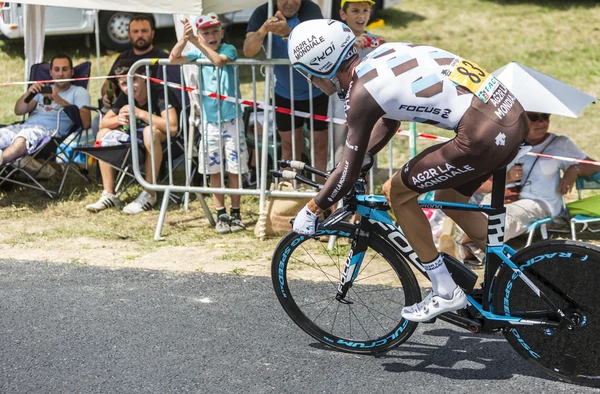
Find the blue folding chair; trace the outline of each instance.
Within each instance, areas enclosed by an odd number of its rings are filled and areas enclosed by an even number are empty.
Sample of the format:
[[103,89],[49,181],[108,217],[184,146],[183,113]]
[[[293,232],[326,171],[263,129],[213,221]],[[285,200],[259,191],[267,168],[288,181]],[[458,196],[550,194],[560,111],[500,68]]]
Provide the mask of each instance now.
[[[25,167],[22,157],[12,162],[3,164],[0,168],[0,186],[6,183],[16,184],[45,192],[51,198],[58,196],[62,191],[69,170],[73,170],[85,180],[89,181],[88,177],[80,171],[78,167],[74,164],[72,152],[66,152],[67,146],[60,144],[71,135],[78,143],[82,136],[83,128],[78,107],[74,105],[70,105],[61,109],[58,113],[56,131],[52,136],[42,140],[30,156],[42,165],[33,172]],[[57,190],[53,190],[41,184],[37,177],[50,163],[56,162],[58,157],[65,165],[62,178]],[[71,84],[87,88],[91,69],[91,62],[87,61],[75,66],[73,78],[84,78],[83,80],[73,81]],[[32,65],[30,72],[30,81],[40,81],[51,80],[49,63],[40,63]],[[63,110],[74,124],[66,135],[59,135],[60,123],[60,115]],[[20,181],[23,177],[27,182]]]

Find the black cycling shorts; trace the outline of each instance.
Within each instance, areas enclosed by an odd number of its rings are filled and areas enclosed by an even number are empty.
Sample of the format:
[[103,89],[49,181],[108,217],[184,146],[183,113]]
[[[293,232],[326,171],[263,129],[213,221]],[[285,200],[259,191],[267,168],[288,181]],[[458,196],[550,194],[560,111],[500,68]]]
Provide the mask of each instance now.
[[[422,193],[434,190],[453,189],[466,196],[471,196],[491,175],[494,170],[507,166],[514,158],[519,150],[520,144],[526,140],[530,128],[525,112],[520,104],[509,91],[505,98],[506,102],[493,104],[491,100],[486,103],[474,96],[470,108],[466,111],[456,128],[457,137],[445,143],[429,147],[405,164],[401,174],[403,183],[412,190]],[[513,104],[506,112],[507,103]],[[502,106],[502,111],[498,108]]]
[[[327,94],[322,94],[313,98],[313,113],[318,115],[327,116],[328,112],[328,106],[329,100]],[[291,119],[291,115],[285,114],[280,112],[276,112],[276,124],[279,132],[288,132],[292,130]],[[310,100],[294,100],[294,110],[310,113]],[[282,108],[291,109],[291,100],[275,94],[275,105]],[[328,122],[314,120],[314,130],[317,131],[328,130]],[[305,122],[309,122],[311,119],[295,116],[295,129],[303,126]]]

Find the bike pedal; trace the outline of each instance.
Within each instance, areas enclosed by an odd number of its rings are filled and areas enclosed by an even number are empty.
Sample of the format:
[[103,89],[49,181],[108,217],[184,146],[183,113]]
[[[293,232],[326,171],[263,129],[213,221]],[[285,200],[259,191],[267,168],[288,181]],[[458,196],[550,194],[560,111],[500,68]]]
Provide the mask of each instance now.
[[435,316],[434,318],[427,321],[421,322],[421,324],[434,324],[436,322],[437,318]]

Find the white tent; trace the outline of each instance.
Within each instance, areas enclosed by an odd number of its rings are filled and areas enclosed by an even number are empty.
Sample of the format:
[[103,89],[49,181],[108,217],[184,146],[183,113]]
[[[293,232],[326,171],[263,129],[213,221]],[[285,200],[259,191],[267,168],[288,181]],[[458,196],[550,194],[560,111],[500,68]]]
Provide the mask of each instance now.
[[[45,36],[45,6],[75,7],[84,9],[124,11],[138,13],[154,13],[200,15],[210,12],[222,13],[235,11],[264,4],[266,0],[137,0],[124,1],[120,0],[80,0],[75,3],[71,0],[20,0],[24,5],[25,30],[24,35],[25,51],[25,80],[27,80],[30,65],[42,62]],[[100,55],[100,49],[98,39],[98,21],[96,17],[96,49],[98,59]]]
[[221,0],[130,0],[126,1],[120,0],[78,0],[76,3],[71,0],[19,0],[20,3],[27,4],[36,4],[40,5],[70,7],[76,6],[78,8],[123,11],[142,13],[158,13],[173,14],[177,13],[186,14],[204,14],[209,12],[222,13],[239,10],[263,4],[266,0],[229,0],[225,1]]

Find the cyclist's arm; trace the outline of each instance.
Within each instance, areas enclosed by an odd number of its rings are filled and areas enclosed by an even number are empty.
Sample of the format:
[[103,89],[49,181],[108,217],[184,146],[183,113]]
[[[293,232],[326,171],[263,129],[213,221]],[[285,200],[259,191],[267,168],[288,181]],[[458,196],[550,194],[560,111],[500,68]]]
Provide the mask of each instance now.
[[348,133],[340,163],[328,179],[324,187],[308,205],[310,210],[317,214],[333,205],[347,194],[355,184],[360,174],[367,148],[372,152],[376,152],[376,148],[381,149],[389,139],[390,129],[393,125],[391,121],[380,119],[384,112],[365,89],[355,86],[350,93],[350,110],[346,113],[348,126]]
[[374,155],[383,149],[391,139],[396,133],[400,126],[401,121],[384,118],[380,118],[375,125],[371,134],[367,151]]

